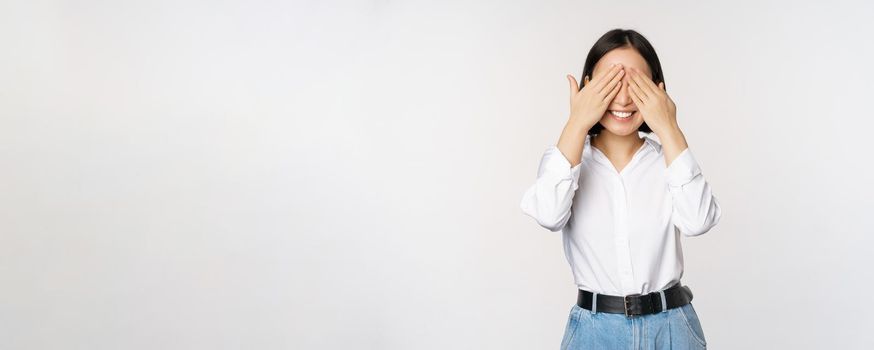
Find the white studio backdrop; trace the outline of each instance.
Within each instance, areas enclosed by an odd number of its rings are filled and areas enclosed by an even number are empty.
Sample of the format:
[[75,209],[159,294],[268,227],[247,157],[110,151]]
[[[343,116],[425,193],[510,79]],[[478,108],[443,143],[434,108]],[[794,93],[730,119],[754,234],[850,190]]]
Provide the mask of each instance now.
[[549,232],[521,213],[517,202],[534,179],[541,152],[557,140],[568,114],[568,73],[580,77],[586,53],[600,35],[613,28],[635,29],[647,37],[658,51],[681,126],[725,213],[719,225],[703,236],[684,239],[685,273],[711,349],[869,349],[874,347],[865,294],[872,290],[874,185],[870,153],[872,120],[874,7],[870,2],[756,2],[412,1],[1,1],[0,6],[0,332],[1,349],[557,349],[576,293],[557,233]]

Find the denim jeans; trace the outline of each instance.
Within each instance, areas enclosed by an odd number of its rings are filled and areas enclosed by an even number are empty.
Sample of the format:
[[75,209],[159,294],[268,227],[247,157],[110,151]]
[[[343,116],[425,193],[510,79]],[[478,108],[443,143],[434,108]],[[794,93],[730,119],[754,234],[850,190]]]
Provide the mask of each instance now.
[[594,313],[575,304],[571,309],[560,350],[581,349],[642,349],[650,350],[667,349],[706,349],[706,342],[700,322],[694,308],[691,303],[683,306],[677,307],[655,314],[627,316],[623,314],[618,314],[599,312]]

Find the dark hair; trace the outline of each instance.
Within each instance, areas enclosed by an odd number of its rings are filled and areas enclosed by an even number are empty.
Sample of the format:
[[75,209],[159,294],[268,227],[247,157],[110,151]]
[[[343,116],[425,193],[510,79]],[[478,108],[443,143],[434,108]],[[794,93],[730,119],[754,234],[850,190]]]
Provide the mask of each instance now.
[[[652,74],[652,78],[655,83],[664,82],[663,72],[657,55],[654,48],[644,36],[633,30],[629,29],[613,29],[604,34],[598,39],[589,52],[586,59],[582,76],[588,76],[591,78],[595,65],[605,54],[614,49],[624,47],[632,47],[642,56],[647,63]],[[604,128],[600,123],[596,123],[588,132],[589,135],[597,134]],[[648,125],[644,122],[637,131],[651,133],[652,131]],[[580,90],[585,85],[584,78],[580,79]]]

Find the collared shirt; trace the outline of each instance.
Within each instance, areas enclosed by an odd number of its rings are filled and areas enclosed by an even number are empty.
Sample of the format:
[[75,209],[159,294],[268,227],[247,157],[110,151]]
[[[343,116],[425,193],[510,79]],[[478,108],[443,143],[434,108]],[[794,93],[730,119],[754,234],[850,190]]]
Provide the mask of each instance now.
[[644,294],[664,289],[679,281],[683,274],[683,256],[680,236],[700,236],[717,224],[721,216],[721,209],[695,158],[688,146],[666,167],[661,143],[648,137],[626,166],[619,172],[601,150],[591,146],[591,136],[587,134],[580,164],[573,166],[555,145],[547,147],[540,162],[536,180],[524,193],[520,206],[525,214],[535,219],[539,225],[553,232],[562,231],[564,253],[573,273],[574,281],[578,288],[603,294],[616,295]]

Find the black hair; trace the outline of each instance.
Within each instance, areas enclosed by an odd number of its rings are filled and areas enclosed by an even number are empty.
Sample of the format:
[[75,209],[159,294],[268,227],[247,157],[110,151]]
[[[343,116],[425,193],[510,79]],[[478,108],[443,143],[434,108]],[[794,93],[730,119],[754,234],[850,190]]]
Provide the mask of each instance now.
[[[644,36],[634,30],[617,28],[607,32],[599,38],[590,50],[586,59],[582,76],[591,78],[595,64],[606,54],[613,49],[625,47],[630,47],[636,50],[644,59],[647,63],[652,74],[652,78],[656,85],[660,82],[664,83],[664,78],[662,69],[658,57],[654,48]],[[604,127],[598,122],[588,132],[589,135],[598,134]],[[637,131],[651,133],[652,131],[648,125],[644,122]],[[580,90],[585,84],[585,78],[580,79]]]

